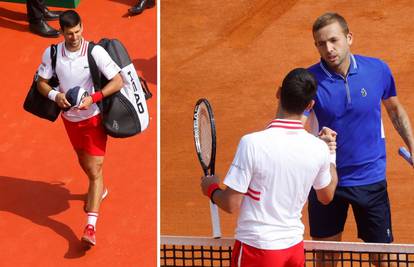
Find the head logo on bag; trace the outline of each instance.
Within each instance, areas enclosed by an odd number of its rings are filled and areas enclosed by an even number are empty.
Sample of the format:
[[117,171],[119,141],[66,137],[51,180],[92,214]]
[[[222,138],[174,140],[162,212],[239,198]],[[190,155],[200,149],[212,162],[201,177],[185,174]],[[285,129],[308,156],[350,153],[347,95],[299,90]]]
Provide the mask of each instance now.
[[[150,98],[151,94],[144,80],[139,77],[129,56],[126,49],[121,42],[115,39],[104,39],[99,40],[98,45],[102,46],[108,53],[114,61],[121,69],[120,75],[122,76],[124,86],[119,92],[107,97],[102,102],[98,103],[101,110],[103,124],[107,134],[113,137],[127,137],[135,135],[141,132],[147,128],[149,123],[149,117],[146,99]],[[88,50],[88,62],[94,85],[96,91],[100,90],[109,82],[98,70],[95,60],[92,55],[93,43],[89,43]]]

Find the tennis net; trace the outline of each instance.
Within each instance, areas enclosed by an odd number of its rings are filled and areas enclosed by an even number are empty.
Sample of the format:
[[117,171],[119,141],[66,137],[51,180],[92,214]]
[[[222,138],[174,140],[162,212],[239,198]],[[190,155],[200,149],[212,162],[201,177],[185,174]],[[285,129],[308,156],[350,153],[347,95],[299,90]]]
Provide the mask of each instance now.
[[[414,245],[408,244],[380,244],[374,243],[340,242],[305,241],[305,266],[336,266],[340,267],[351,266],[375,266],[371,264],[379,266],[414,266]],[[161,236],[160,245],[160,266],[230,266],[232,247],[234,242],[234,238],[227,238],[215,239],[203,237]]]

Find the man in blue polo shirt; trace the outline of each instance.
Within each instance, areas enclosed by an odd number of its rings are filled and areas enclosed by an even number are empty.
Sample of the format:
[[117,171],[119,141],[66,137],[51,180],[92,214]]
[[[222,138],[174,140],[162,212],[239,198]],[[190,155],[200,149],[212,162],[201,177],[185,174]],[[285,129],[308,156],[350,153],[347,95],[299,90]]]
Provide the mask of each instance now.
[[317,132],[325,126],[337,132],[337,169],[339,181],[334,200],[331,204],[325,206],[318,202],[314,192],[310,193],[308,206],[309,216],[310,232],[313,239],[340,241],[347,215],[348,207],[352,205],[358,229],[358,237],[367,242],[391,243],[393,241],[389,201],[387,192],[386,175],[386,157],[384,131],[381,116],[381,102],[383,103],[394,126],[412,153],[414,148],[414,141],[408,116],[397,98],[394,80],[389,67],[381,60],[358,55],[353,55],[350,50],[353,37],[344,18],[337,13],[326,13],[318,18],[313,25],[313,37],[321,58],[320,62],[310,67],[309,71],[314,75],[318,82],[318,89],[314,108],[308,119],[312,129]]

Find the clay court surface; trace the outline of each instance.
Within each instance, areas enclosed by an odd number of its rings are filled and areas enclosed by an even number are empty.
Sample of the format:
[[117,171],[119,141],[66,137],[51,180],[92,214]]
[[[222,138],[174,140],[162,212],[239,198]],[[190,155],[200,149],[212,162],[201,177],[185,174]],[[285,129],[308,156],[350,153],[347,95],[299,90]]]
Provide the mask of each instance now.
[[[210,100],[215,113],[218,141],[216,171],[223,179],[233,158],[238,143],[243,134],[263,129],[273,117],[276,109],[275,92],[287,72],[293,68],[309,66],[320,60],[313,43],[311,26],[316,17],[327,11],[338,11],[347,19],[354,36],[353,53],[382,58],[389,64],[395,77],[398,96],[411,118],[414,117],[413,76],[414,34],[412,30],[414,5],[411,1],[271,1],[260,0],[220,1],[188,0],[184,1],[164,1],[161,7],[161,80],[162,87],[161,110],[161,234],[207,236],[211,235],[208,201],[200,192],[199,181],[202,171],[196,158],[192,136],[192,115],[194,104],[198,98],[205,97]],[[388,158],[387,173],[392,215],[395,243],[414,243],[414,193],[414,170],[397,155],[397,148],[403,144],[384,112]],[[223,236],[232,236],[237,216],[221,212]],[[347,222],[344,237],[345,241],[358,241],[353,216]],[[307,229],[307,215],[304,210],[304,222]],[[309,239],[308,228],[304,238]]]
[[[157,206],[156,164],[157,98],[157,49],[156,45],[157,9],[153,8],[136,17],[128,18],[125,11],[137,1],[131,0],[83,0],[76,9],[82,17],[84,26],[84,38],[97,41],[102,37],[118,38],[125,44],[138,71],[147,81],[154,97],[148,102],[151,120],[149,128],[138,136],[125,139],[109,139],[104,167],[105,182],[109,190],[109,197],[103,202],[97,226],[97,246],[88,251],[83,251],[79,240],[86,222],[86,217],[82,209],[84,196],[87,190],[87,179],[80,169],[60,118],[54,123],[37,118],[23,110],[22,105],[36,69],[39,65],[44,49],[53,42],[61,42],[64,38],[52,39],[42,38],[29,32],[26,20],[26,9],[24,4],[0,2],[0,21],[1,73],[2,96],[0,100],[1,119],[0,146],[0,266],[156,266]],[[58,28],[58,21],[49,23]],[[63,9],[50,7],[52,10]]]

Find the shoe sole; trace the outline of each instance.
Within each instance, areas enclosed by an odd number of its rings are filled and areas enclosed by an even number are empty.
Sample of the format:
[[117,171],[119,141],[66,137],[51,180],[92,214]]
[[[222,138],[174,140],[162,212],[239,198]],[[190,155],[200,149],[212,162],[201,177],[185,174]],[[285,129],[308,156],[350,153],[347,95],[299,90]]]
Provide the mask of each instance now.
[[90,247],[97,245],[95,244],[97,243],[93,243],[90,239],[83,237],[82,236],[81,240],[83,243]]

